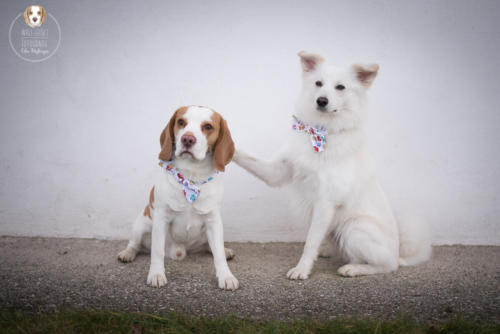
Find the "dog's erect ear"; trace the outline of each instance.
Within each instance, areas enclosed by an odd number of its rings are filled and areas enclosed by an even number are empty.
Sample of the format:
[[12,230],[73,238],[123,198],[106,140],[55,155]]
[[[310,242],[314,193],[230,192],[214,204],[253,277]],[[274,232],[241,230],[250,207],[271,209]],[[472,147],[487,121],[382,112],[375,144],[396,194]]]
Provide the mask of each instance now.
[[172,116],[169,122],[162,132],[160,136],[160,140],[161,150],[159,154],[159,159],[165,161],[171,160],[174,149],[175,143],[174,128],[179,110],[179,108]]
[[220,124],[219,135],[215,144],[213,159],[214,165],[217,170],[224,172],[225,170],[225,166],[230,163],[235,152],[234,142],[233,142],[226,120],[220,117]]
[[311,72],[315,70],[319,64],[321,64],[324,60],[321,56],[303,51],[302,51],[297,54],[299,55],[303,71],[304,72]]
[[40,24],[43,24],[45,22],[46,16],[46,12],[44,8],[43,7],[39,7],[41,8],[42,15],[41,19]]
[[361,83],[365,88],[369,88],[374,80],[378,73],[379,67],[379,65],[375,64],[366,65],[354,64],[356,65],[352,65],[352,67],[355,73],[356,77]]

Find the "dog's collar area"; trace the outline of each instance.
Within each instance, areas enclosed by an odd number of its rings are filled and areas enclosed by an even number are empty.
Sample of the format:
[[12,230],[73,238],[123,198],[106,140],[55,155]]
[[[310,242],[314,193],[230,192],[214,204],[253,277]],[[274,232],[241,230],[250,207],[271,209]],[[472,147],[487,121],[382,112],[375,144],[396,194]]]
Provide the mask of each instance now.
[[302,121],[298,119],[294,114],[293,117],[292,129],[296,131],[304,133],[309,134],[311,139],[311,143],[315,152],[323,152],[326,147],[326,136],[329,132],[324,128],[317,128],[310,126],[306,124]]
[[183,176],[177,169],[173,161],[166,161],[160,160],[159,165],[166,171],[174,177],[178,183],[182,185],[184,195],[186,199],[189,203],[193,203],[199,197],[200,193],[200,186],[209,182],[212,181],[219,172],[218,170],[205,180],[197,182],[188,179]]

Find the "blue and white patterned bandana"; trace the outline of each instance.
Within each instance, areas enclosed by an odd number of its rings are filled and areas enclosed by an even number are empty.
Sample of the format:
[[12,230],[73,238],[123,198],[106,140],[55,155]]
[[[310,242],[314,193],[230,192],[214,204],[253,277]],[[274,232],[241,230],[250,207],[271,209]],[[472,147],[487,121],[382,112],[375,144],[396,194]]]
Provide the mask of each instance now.
[[207,179],[203,181],[199,182],[195,182],[187,179],[178,171],[173,161],[164,161],[160,160],[159,165],[169,173],[173,175],[177,182],[182,185],[184,194],[186,199],[189,203],[193,203],[200,195],[200,191],[199,187],[204,184],[205,184],[214,179],[214,178],[219,172],[218,170]]
[[293,114],[293,120],[292,129],[301,132],[306,133],[310,135],[313,148],[316,152],[320,152],[324,150],[326,146],[326,136],[329,132],[323,128],[315,128],[311,126],[307,125],[300,120]]

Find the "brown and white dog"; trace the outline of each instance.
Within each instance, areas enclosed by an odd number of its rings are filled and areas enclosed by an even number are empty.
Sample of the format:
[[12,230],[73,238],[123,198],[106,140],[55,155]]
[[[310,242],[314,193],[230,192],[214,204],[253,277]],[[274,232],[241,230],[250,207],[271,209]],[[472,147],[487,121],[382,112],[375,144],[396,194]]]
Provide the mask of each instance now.
[[[119,253],[118,259],[124,262],[133,261],[142,246],[148,247],[148,241],[151,240],[151,262],[147,283],[154,287],[160,287],[166,284],[164,261],[165,249],[169,258],[180,261],[189,253],[205,250],[212,251],[219,288],[233,291],[239,287],[239,283],[230,270],[226,260],[234,256],[233,250],[224,248],[223,229],[220,210],[223,193],[222,176],[217,171],[223,172],[226,166],[231,160],[235,149],[227,124],[220,114],[206,107],[186,106],[178,109],[173,115],[160,136],[161,151],[158,159],[171,162],[165,164],[150,194],[150,200],[144,211],[139,214],[133,226],[132,236],[126,249]],[[191,203],[186,195],[182,181],[191,181],[199,187],[199,196]]]
[[46,13],[45,9],[41,6],[37,5],[31,5],[33,6],[28,6],[24,12],[24,16],[26,24],[33,28],[40,27],[45,21],[46,17]]

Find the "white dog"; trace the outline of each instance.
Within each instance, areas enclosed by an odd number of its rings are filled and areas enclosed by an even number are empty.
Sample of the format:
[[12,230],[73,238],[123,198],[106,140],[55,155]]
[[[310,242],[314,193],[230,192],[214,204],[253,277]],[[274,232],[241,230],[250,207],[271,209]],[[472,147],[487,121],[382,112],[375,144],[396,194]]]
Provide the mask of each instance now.
[[220,210],[223,193],[222,176],[219,174],[231,160],[234,153],[234,144],[226,122],[217,112],[205,107],[190,106],[179,108],[174,114],[160,136],[161,151],[159,155],[161,172],[150,194],[150,202],[137,218],[133,226],[133,233],[126,249],[119,253],[118,258],[124,262],[133,261],[141,246],[146,246],[151,233],[151,263],[147,283],[155,287],[160,287],[166,284],[164,261],[165,248],[170,259],[182,260],[186,254],[209,249],[213,255],[219,288],[235,290],[239,287],[239,283],[229,269],[226,258],[231,258],[235,255],[232,250],[224,248],[223,229]]
[[46,14],[45,9],[41,6],[35,5],[31,5],[33,6],[28,6],[24,12],[24,15],[25,21],[30,27],[34,28],[39,27],[44,23],[46,18]]
[[394,271],[401,265],[414,265],[428,259],[431,252],[430,241],[425,228],[416,224],[404,224],[396,222],[389,204],[376,178],[373,163],[365,147],[362,127],[365,110],[365,96],[379,69],[378,65],[356,65],[346,68],[329,67],[319,55],[299,52],[303,73],[303,87],[298,103],[297,113],[293,120],[291,139],[285,152],[272,162],[262,161],[238,150],[233,159],[239,165],[271,186],[280,186],[291,183],[297,195],[298,205],[311,223],[302,256],[296,267],[288,271],[287,277],[291,279],[307,279],[318,255],[337,250],[347,264],[340,267],[338,273],[344,276],[367,275]]

